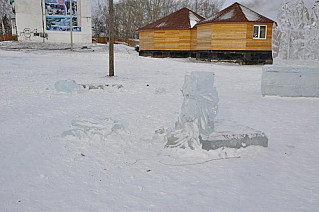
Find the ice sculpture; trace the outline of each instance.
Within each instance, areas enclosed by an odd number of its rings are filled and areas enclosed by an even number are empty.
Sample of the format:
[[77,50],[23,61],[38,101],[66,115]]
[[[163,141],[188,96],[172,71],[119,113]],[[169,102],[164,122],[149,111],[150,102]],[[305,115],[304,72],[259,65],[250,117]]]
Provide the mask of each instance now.
[[319,60],[319,29],[318,25],[319,19],[319,1],[317,0],[314,5],[310,14],[304,4],[303,0],[284,0],[278,14],[278,18],[279,26],[274,29],[273,34],[273,55],[283,60]]
[[186,75],[182,91],[184,98],[179,119],[175,124],[175,129],[171,132],[167,134],[165,138],[166,142],[166,147],[177,147],[195,149],[200,149],[201,147],[200,138],[208,137],[214,130],[214,120],[217,114],[218,106],[218,94],[214,85],[214,73],[208,72],[192,72],[191,75]]
[[313,5],[310,21],[311,19],[311,27],[315,29],[319,29],[319,0],[316,0],[314,6]]
[[308,10],[305,5],[303,0],[284,0],[282,3],[278,13],[278,21],[281,28],[281,29],[285,30],[290,29],[301,29],[308,28],[310,23]]

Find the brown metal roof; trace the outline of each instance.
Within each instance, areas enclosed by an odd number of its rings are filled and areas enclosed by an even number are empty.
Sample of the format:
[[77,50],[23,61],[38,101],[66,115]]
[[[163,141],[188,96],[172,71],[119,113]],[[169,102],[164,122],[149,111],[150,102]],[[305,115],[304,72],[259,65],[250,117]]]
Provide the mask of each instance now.
[[221,11],[216,15],[201,22],[199,24],[213,23],[218,22],[254,22],[269,23],[273,23],[274,21],[265,17],[254,11],[236,2],[230,6],[225,9]]
[[145,26],[137,30],[141,31],[143,30],[166,29],[190,29],[194,27],[197,23],[198,22],[204,20],[204,18],[196,13],[192,11],[187,8],[183,8],[165,17]]

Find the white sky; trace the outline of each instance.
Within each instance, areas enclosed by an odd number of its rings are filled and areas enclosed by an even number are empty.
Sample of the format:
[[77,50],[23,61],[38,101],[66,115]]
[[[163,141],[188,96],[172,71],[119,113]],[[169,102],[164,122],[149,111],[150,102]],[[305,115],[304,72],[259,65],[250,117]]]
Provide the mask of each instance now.
[[[267,17],[275,21],[277,21],[277,15],[280,5],[283,0],[226,0],[222,8],[223,9],[227,7],[236,2],[238,2],[261,14],[262,15]],[[304,0],[305,4],[307,7],[310,12],[311,10],[311,9],[315,2],[315,0]],[[92,0],[93,3],[100,1],[109,1],[107,0]],[[119,0],[114,0],[112,1],[116,2]]]
[[[227,7],[236,2],[240,3],[259,13],[264,16],[269,18],[275,21],[277,21],[277,17],[278,9],[280,8],[281,2],[284,0],[226,0],[225,5],[224,3],[223,9]],[[315,0],[304,0],[305,4],[307,7],[309,11],[310,11],[315,2]]]

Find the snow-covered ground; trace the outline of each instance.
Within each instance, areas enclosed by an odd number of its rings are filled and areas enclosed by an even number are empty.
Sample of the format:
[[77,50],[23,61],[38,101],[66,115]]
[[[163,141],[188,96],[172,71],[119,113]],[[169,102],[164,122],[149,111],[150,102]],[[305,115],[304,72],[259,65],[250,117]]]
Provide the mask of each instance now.
[[[108,56],[103,46],[92,45],[87,49],[76,49],[75,53],[57,48],[53,51],[32,49],[8,48],[15,45],[6,44],[0,48],[0,211],[196,211],[318,211],[319,204],[319,98],[295,98],[261,97],[261,66],[241,66],[233,64],[218,64],[197,62],[187,59],[160,59],[140,57],[133,49],[122,45],[116,45],[115,78],[108,78]],[[215,84],[220,97],[218,119],[230,120],[265,132],[269,139],[269,148],[251,147],[243,149],[220,149],[213,151],[200,151],[165,149],[161,131],[173,127],[179,115],[183,97],[180,91],[185,75],[192,71],[210,71],[215,73]],[[78,84],[100,86],[104,89],[85,89],[72,93],[57,92],[54,85],[58,80],[75,80]]]

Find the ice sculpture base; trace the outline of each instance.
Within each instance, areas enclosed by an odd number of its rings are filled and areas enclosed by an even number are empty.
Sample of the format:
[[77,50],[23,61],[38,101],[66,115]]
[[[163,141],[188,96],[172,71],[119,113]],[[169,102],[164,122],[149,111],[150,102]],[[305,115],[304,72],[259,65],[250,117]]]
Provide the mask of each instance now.
[[222,120],[216,120],[215,125],[214,132],[206,138],[200,137],[200,141],[202,145],[202,149],[208,150],[212,150],[217,149],[222,147],[233,148],[244,148],[252,145],[256,145],[266,147],[268,147],[268,139],[266,135],[262,132],[245,126],[239,125],[234,122]]
[[262,95],[276,96],[287,97],[319,97],[319,66],[291,66],[274,65],[270,66],[264,66],[263,69],[261,87]]

